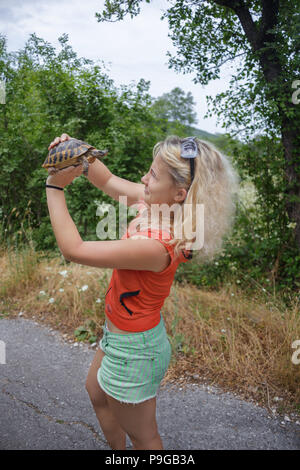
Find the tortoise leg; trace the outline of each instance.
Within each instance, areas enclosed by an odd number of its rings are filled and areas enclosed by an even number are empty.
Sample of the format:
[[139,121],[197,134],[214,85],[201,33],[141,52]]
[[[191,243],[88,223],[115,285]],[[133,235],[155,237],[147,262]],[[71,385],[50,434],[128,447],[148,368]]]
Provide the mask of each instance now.
[[87,159],[85,158],[83,158],[83,163],[82,161],[83,169],[83,174],[87,177],[88,175],[89,163]]

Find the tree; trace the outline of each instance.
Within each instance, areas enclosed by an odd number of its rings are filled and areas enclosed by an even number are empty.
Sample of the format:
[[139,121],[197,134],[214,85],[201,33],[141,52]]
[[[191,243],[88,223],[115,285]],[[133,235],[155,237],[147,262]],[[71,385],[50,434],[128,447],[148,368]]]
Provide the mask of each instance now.
[[191,92],[185,93],[181,88],[177,87],[167,93],[165,93],[154,101],[153,107],[152,107],[157,117],[161,119],[165,119],[172,122],[177,121],[184,125],[191,125],[196,123],[196,114],[194,110],[195,104],[196,104],[192,95]]
[[[292,98],[295,81],[299,75],[300,55],[300,0],[178,0],[172,1],[162,17],[169,21],[170,36],[177,49],[177,55],[173,58],[169,53],[169,65],[179,71],[195,74],[194,81],[205,85],[210,81],[219,78],[221,68],[225,63],[234,62],[238,70],[232,77],[228,91],[209,101],[213,108],[225,121],[225,127],[233,126],[243,128],[246,138],[255,133],[260,133],[271,140],[279,138],[283,157],[285,185],[283,192],[285,208],[290,222],[294,224],[294,240],[300,249],[300,137],[299,133],[300,107]],[[106,0],[103,13],[96,13],[97,21],[118,21],[128,14],[133,17],[139,14],[142,0]],[[274,168],[273,154],[269,154],[267,164],[270,168]]]
[[[153,145],[164,135],[151,111],[152,98],[148,93],[149,83],[141,80],[135,85],[123,86],[118,89],[106,74],[101,66],[85,58],[79,58],[68,43],[68,35],[63,35],[59,38],[60,50],[56,51],[52,45],[32,34],[24,47],[20,51],[7,53],[6,39],[0,35],[0,78],[6,78],[6,104],[0,104],[0,161],[1,165],[0,180],[0,242],[20,233],[18,240],[24,241],[24,232],[32,227],[32,237],[39,249],[48,249],[56,246],[46,204],[45,186],[46,172],[41,166],[45,159],[49,143],[56,136],[66,132],[70,135],[88,142],[96,147],[109,149],[109,154],[104,161],[112,172],[131,180],[140,182],[140,178],[147,170],[152,159]],[[83,177],[77,179],[68,189],[66,197],[70,211],[78,228],[85,238],[95,239],[96,215],[96,199],[111,202],[110,198],[89,185]]]

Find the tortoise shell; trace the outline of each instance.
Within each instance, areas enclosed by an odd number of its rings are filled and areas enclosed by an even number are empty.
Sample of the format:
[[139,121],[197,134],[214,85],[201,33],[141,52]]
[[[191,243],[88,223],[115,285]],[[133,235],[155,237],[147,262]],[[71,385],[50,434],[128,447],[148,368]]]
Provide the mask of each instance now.
[[74,165],[75,166],[83,163],[88,166],[89,163],[93,163],[95,159],[104,156],[109,152],[106,150],[98,150],[94,147],[83,141],[73,138],[70,139],[62,142],[57,145],[50,150],[47,157],[42,166],[44,168],[48,170],[57,171],[64,168]]

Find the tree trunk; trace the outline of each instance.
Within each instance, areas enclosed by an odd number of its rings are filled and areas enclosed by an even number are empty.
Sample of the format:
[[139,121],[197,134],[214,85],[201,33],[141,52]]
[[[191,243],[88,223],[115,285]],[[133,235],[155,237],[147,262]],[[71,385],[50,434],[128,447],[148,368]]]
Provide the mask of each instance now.
[[[287,181],[286,198],[286,208],[290,221],[296,223],[295,230],[295,238],[300,251],[300,161],[299,157],[300,141],[298,135],[297,122],[299,126],[299,113],[300,107],[295,110],[295,106],[291,102],[292,89],[288,89],[289,85],[283,79],[283,72],[284,68],[278,55],[276,48],[278,41],[276,37],[276,27],[278,23],[278,18],[279,0],[261,0],[262,12],[260,29],[254,22],[247,6],[240,0],[214,0],[219,4],[231,8],[238,16],[246,36],[252,48],[253,52],[259,53],[259,63],[267,84],[273,85],[281,80],[282,88],[277,90],[277,96],[272,95],[275,92],[270,90],[270,100],[276,99],[279,107],[279,117],[281,124],[282,145],[283,145],[286,164],[285,173]],[[284,101],[283,108],[281,105],[282,100]],[[291,114],[293,118],[288,117]],[[284,93],[285,99],[282,98]]]

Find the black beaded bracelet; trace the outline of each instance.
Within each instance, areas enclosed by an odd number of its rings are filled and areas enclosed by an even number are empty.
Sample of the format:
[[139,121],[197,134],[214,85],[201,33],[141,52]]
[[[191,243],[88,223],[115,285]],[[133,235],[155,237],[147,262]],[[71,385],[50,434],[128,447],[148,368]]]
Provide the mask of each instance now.
[[57,189],[62,191],[65,189],[57,186],[51,185],[46,184],[46,188],[52,188]]

